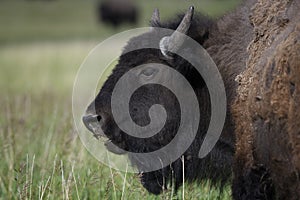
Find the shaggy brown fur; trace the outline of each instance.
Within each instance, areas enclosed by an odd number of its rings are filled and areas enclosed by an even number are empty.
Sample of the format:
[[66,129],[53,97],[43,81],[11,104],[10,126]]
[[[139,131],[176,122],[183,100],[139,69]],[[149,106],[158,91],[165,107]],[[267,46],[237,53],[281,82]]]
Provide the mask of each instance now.
[[[233,194],[235,199],[269,199],[274,197],[264,196],[265,190],[274,186],[277,199],[300,199],[300,181],[299,177],[300,167],[300,11],[300,1],[280,0],[274,1],[268,0],[264,1],[260,0],[254,7],[250,19],[254,27],[255,36],[248,49],[250,55],[247,64],[247,69],[236,78],[239,83],[237,99],[232,107],[236,126],[236,152],[234,170]],[[252,181],[253,174],[257,174],[262,178]],[[261,174],[259,169],[263,169]],[[244,188],[240,188],[242,184]]]

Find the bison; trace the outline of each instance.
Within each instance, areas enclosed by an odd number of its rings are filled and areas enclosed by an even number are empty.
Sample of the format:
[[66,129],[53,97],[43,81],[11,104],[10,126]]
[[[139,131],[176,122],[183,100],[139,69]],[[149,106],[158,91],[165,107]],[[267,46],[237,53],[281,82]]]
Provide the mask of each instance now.
[[[202,76],[196,71],[192,65],[177,54],[170,53],[168,49],[181,47],[182,42],[173,34],[166,40],[159,36],[153,42],[158,47],[154,49],[143,49],[126,52],[140,42],[147,43],[148,36],[156,36],[155,29],[131,39],[124,49],[125,53],[120,56],[118,63],[94,100],[87,109],[83,121],[87,128],[97,137],[102,134],[97,131],[101,129],[109,140],[105,144],[108,150],[121,155],[124,151],[145,153],[153,151],[165,145],[175,136],[180,120],[179,103],[170,91],[156,85],[147,85],[138,89],[133,95],[130,100],[129,112],[134,122],[142,126],[149,124],[148,109],[155,104],[160,104],[164,106],[168,116],[165,125],[157,135],[149,138],[135,138],[122,131],[115,122],[111,110],[111,99],[113,90],[118,80],[128,71],[139,65],[147,63],[161,63],[179,71],[189,82],[197,95],[201,116],[197,133],[193,142],[180,158],[168,166],[158,170],[143,173],[144,166],[152,164],[140,157],[131,156],[130,160],[139,170],[142,185],[151,193],[158,194],[167,187],[167,183],[172,182],[175,189],[179,188],[183,180],[190,181],[209,179],[214,183],[232,181],[232,197],[237,200],[244,199],[300,199],[300,183],[299,179],[300,163],[300,60],[300,22],[300,1],[284,0],[249,0],[243,2],[236,10],[218,19],[212,19],[198,13],[194,15],[193,6],[189,9],[185,15],[168,22],[160,22],[158,10],[154,12],[151,21],[151,26],[171,29],[188,35],[204,47],[216,64],[223,78],[227,97],[227,112],[225,124],[221,136],[211,152],[205,158],[199,158],[198,153],[207,130],[211,114],[211,109],[209,92]],[[152,78],[156,76],[160,69],[145,67],[137,76]]]
[[101,21],[108,24],[111,24],[116,27],[125,22],[130,22],[128,23],[136,24],[137,23],[138,15],[138,10],[136,6],[129,0],[107,0],[99,3],[98,9],[97,12],[99,21]]

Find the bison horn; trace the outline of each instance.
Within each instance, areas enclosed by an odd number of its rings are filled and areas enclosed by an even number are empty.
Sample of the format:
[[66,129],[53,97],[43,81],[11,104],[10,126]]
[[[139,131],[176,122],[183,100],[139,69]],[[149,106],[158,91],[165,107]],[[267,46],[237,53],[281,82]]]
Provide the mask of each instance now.
[[163,37],[160,42],[160,49],[163,55],[168,58],[173,58],[169,55],[171,51],[172,52],[175,52],[180,48],[184,41],[184,37],[180,34],[177,33],[179,32],[183,34],[187,34],[188,31],[191,24],[194,12],[194,8],[195,7],[191,6],[185,15],[180,24],[177,28],[175,32],[170,36]]
[[151,19],[151,23],[153,27],[154,26],[160,23],[160,19],[159,10],[156,8],[155,8],[152,15]]

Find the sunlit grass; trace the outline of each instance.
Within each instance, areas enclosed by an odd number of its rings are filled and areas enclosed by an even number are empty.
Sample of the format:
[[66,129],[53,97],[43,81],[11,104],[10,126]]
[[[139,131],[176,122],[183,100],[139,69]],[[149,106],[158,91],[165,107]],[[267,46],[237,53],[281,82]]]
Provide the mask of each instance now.
[[70,89],[73,83],[76,72],[85,57],[95,44],[91,42],[80,42],[58,43],[49,43],[43,43],[24,45],[13,45],[0,48],[0,56],[1,74],[0,85],[2,90],[9,92],[19,92],[34,93],[38,92],[46,93],[50,91],[60,94],[66,91],[70,96]]

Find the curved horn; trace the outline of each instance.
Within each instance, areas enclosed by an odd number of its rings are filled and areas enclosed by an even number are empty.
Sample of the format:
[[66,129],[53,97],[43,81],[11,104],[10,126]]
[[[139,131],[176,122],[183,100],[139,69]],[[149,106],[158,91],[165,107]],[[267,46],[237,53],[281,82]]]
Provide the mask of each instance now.
[[185,15],[180,24],[177,28],[175,32],[170,36],[167,36],[161,39],[160,44],[160,49],[163,55],[168,58],[172,58],[168,55],[169,53],[170,52],[175,52],[180,48],[184,41],[184,38],[179,34],[177,33],[179,32],[186,35],[192,22],[192,20],[194,12],[194,8],[195,7],[191,6]]
[[155,8],[152,15],[151,20],[151,25],[153,26],[160,23],[160,19],[159,10],[156,8]]

